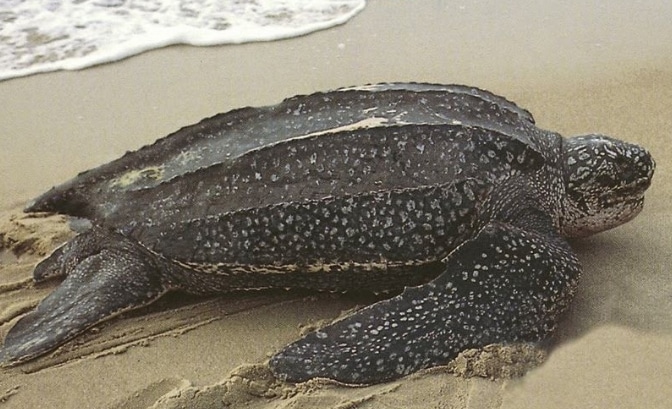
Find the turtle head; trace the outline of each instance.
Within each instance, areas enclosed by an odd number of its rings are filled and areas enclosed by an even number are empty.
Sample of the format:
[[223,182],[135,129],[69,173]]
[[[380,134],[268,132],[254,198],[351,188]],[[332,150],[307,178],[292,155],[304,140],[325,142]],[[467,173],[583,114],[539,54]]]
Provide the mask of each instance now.
[[583,135],[565,140],[563,162],[566,193],[562,223],[562,234],[569,237],[581,237],[613,228],[634,218],[642,210],[644,199],[644,192],[650,186],[655,167],[655,163],[649,152],[642,147],[602,135]]

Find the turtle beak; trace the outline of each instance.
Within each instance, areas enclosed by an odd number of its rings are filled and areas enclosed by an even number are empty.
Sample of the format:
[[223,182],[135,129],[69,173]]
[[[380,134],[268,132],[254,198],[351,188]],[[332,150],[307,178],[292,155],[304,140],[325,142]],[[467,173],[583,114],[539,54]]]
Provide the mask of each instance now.
[[612,192],[613,197],[627,198],[642,198],[646,190],[650,187],[655,170],[656,164],[649,152],[643,148],[638,147],[639,151],[632,163],[621,169],[621,175],[622,185],[617,186]]

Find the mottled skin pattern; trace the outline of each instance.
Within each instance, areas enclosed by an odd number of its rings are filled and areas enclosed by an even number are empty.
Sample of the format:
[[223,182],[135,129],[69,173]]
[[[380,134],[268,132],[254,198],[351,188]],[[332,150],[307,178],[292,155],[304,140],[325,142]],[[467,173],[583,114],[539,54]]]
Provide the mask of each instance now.
[[35,268],[35,281],[66,275],[62,284],[8,333],[2,353],[3,362],[17,363],[40,355],[115,314],[148,304],[169,291],[179,290],[197,294],[223,293],[239,289],[292,288],[394,292],[398,295],[360,310],[287,346],[269,361],[275,375],[294,382],[322,376],[350,383],[382,382],[449,361],[462,350],[494,343],[541,340],[551,332],[572,298],[582,269],[564,237],[588,235],[622,224],[640,212],[655,164],[646,149],[597,134],[567,139],[536,127],[530,113],[489,92],[462,86],[400,83],[375,85],[291,98],[276,106],[258,109],[248,108],[213,117],[58,186],[30,204],[29,211],[56,211],[90,219],[93,227],[60,248]]

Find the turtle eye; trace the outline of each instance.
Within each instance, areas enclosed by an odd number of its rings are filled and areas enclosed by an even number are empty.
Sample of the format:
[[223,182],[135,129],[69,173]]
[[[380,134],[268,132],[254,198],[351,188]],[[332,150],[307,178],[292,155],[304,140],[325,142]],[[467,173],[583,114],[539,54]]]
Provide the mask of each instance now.
[[638,178],[638,173],[636,168],[628,158],[624,157],[620,157],[616,162],[616,174],[620,180],[626,183],[633,181]]
[[634,171],[631,167],[623,167],[623,166],[618,168],[617,173],[619,177],[619,179],[626,183],[631,181],[635,179],[636,175]]
[[608,174],[604,173],[602,173],[595,178],[595,181],[601,186],[611,186],[616,184],[615,181],[614,177]]

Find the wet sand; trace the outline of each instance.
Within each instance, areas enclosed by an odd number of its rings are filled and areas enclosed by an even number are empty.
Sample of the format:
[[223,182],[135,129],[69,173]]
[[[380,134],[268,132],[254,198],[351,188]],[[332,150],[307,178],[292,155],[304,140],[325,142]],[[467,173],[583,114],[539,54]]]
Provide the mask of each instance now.
[[117,63],[77,72],[61,72],[0,82],[0,139],[0,244],[0,336],[4,336],[18,315],[35,306],[56,284],[34,287],[29,280],[34,262],[69,235],[61,217],[27,218],[18,211],[24,203],[53,185],[205,117],[240,106],[273,104],[290,95],[371,82],[406,80],[472,84],[501,94],[530,110],[540,126],[568,135],[599,132],[642,144],[651,151],[658,165],[644,212],[629,225],[574,243],[586,271],[570,313],[548,345],[546,362],[517,379],[458,376],[460,365],[426,372],[394,382],[358,389],[316,381],[296,387],[273,382],[258,364],[283,345],[300,336],[301,328],[338,317],[342,312],[368,300],[322,294],[248,293],[201,301],[171,297],[142,312],[110,321],[48,356],[18,367],[0,370],[0,399],[8,408],[54,408],[87,407],[105,408],[240,407],[264,408],[285,407],[459,407],[468,408],[580,407],[663,408],[672,400],[672,356],[672,279],[669,272],[672,264],[672,202],[670,130],[672,126],[672,47],[671,6],[621,3],[600,9],[580,4],[516,7],[490,2],[460,6],[448,1],[427,3],[372,1],[360,15],[344,26],[300,38],[276,42],[209,48],[170,47]]

